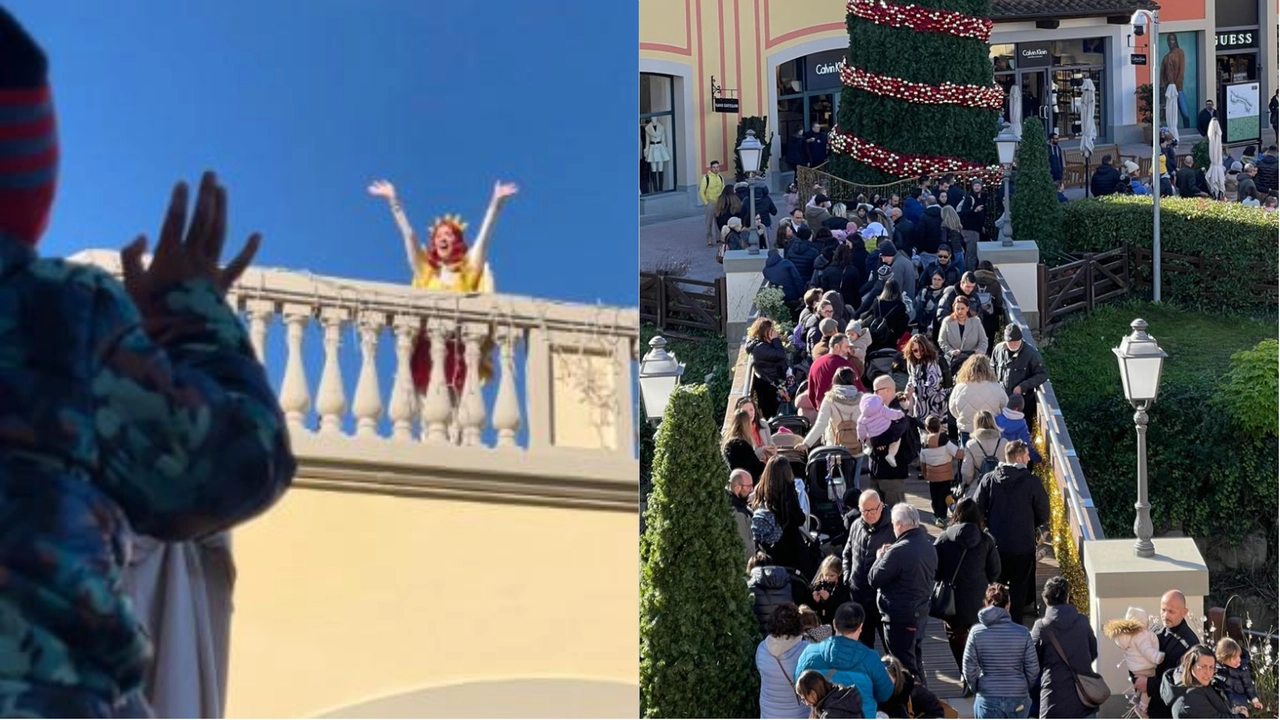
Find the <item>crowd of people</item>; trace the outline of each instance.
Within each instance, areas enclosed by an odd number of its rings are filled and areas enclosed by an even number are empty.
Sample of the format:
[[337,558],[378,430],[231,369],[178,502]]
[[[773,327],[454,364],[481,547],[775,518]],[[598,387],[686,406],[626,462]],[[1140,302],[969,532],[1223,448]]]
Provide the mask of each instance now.
[[[1099,643],[1086,618],[1070,604],[1067,580],[1054,576],[1036,593],[1036,554],[1050,519],[1049,497],[1032,470],[1039,459],[1026,418],[1035,416],[1035,390],[1049,378],[1042,359],[1017,323],[1005,323],[999,283],[991,265],[980,258],[963,217],[982,208],[981,185],[952,201],[950,177],[934,186],[923,180],[899,208],[899,195],[837,208],[820,187],[806,201],[786,195],[787,213],[772,239],[757,227],[753,241],[770,248],[764,278],[783,290],[796,327],[785,337],[778,321],[761,315],[747,332],[753,391],[737,399],[721,445],[730,472],[729,493],[763,641],[757,651],[762,717],[955,717],[954,712],[929,689],[921,649],[927,626],[940,620],[977,717],[1091,717],[1097,712],[1075,693],[1075,675],[1090,672]],[[1185,599],[1174,590],[1162,603],[1161,664],[1149,677],[1135,672],[1134,704],[1148,691],[1150,717],[1190,717],[1212,699],[1175,671],[1183,655],[1170,646],[1185,635]],[[906,500],[905,485],[913,471],[929,486],[933,522],[942,530],[932,539],[920,512]],[[838,527],[816,517],[818,504],[830,501],[839,509]],[[946,587],[954,602],[938,607],[938,587]],[[1166,683],[1170,698],[1156,701]],[[845,459],[853,471],[837,472]]]
[[[1159,164],[1156,183],[1140,178],[1138,165],[1129,159],[1117,167],[1111,154],[1103,155],[1089,182],[1092,195],[1099,197],[1115,194],[1152,195],[1158,186],[1161,197],[1203,198],[1236,203],[1274,213],[1280,203],[1280,150],[1272,143],[1260,156],[1256,145],[1246,145],[1238,159],[1225,150],[1222,164],[1223,182],[1220,188],[1211,187],[1205,168],[1197,168],[1192,154],[1177,157],[1178,140],[1167,129],[1161,131]],[[1062,167],[1060,159],[1055,165],[1052,158],[1061,156],[1051,153],[1051,169],[1057,182],[1062,183]],[[1060,187],[1060,200],[1065,200]]]

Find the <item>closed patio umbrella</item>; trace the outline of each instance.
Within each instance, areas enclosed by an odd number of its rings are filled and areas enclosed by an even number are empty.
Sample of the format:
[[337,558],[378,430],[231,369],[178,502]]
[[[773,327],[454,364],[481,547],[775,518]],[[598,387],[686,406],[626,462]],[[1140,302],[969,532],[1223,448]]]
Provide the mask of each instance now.
[[1167,87],[1164,100],[1165,116],[1165,122],[1170,132],[1175,143],[1179,141],[1178,124],[1179,120],[1178,109],[1178,94],[1176,86],[1171,82]]
[[1023,114],[1023,99],[1019,84],[1014,83],[1010,88],[1008,92],[1009,114],[1009,121],[1011,125],[1013,133],[1020,139],[1022,134]]
[[[1097,132],[1097,128],[1094,116],[1097,102],[1096,89],[1091,79],[1085,78],[1082,84],[1081,107],[1081,127],[1080,150],[1085,159],[1085,178],[1090,177],[1090,160],[1094,151]],[[1085,187],[1087,197],[1089,193],[1089,184],[1086,180]]]
[[1221,198],[1225,191],[1225,171],[1223,164],[1222,130],[1215,116],[1210,122],[1208,130],[1209,155],[1210,159],[1209,167],[1205,171],[1206,182],[1212,195],[1216,198]]

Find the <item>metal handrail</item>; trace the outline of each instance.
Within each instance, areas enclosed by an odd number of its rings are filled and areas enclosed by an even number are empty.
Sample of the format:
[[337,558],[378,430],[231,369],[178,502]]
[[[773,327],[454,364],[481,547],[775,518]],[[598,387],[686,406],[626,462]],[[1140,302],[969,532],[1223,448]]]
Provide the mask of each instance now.
[[[1101,540],[1105,538],[1100,519],[1093,503],[1086,479],[1079,461],[1051,382],[1047,380],[1036,392],[1039,424],[1049,452],[1051,472],[1057,485],[1065,491],[1064,500],[1079,535],[1073,539],[1078,546],[1085,541]],[[997,268],[996,273],[1003,297],[1008,322],[1017,323],[1023,329],[1023,341],[1036,348],[1030,328],[1020,307],[1007,282]]]

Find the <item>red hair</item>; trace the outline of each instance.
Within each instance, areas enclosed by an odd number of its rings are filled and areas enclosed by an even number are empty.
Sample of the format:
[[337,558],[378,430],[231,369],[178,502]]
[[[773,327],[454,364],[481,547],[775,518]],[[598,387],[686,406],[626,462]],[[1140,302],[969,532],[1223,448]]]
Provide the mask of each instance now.
[[[426,261],[433,268],[437,270],[443,266],[450,267],[455,266],[463,262],[466,256],[468,249],[464,234],[465,224],[456,218],[446,217],[437,220],[432,226],[426,252]],[[443,228],[450,228],[455,235],[457,241],[453,244],[448,256],[442,256],[437,249],[435,241],[436,233]]]

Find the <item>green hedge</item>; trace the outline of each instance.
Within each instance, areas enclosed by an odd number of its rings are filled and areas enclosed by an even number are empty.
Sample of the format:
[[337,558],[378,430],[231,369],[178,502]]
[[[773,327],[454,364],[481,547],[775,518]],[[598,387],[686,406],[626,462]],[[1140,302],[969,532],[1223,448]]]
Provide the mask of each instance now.
[[745,580],[742,549],[724,487],[728,474],[716,444],[723,405],[715,402],[705,386],[679,387],[671,398],[657,435],[653,471],[653,491],[645,516],[646,530],[641,537],[640,614],[640,701],[642,717],[674,718],[693,717],[758,717],[759,680],[752,661],[759,632]]
[[[1047,137],[1042,119],[1032,116],[1023,121],[1022,135],[1027,141],[1019,144],[1016,156],[1018,165],[1017,192],[1012,196],[1010,209],[1013,235],[1015,240],[1036,240],[1048,246],[1060,245],[1063,232],[1063,205],[1058,199],[1056,185],[1050,173],[1047,144],[1040,139]],[[994,202],[987,215],[996,215]]]
[[[1105,307],[1060,328],[1044,349],[1044,356],[1096,507],[1108,537],[1131,537],[1135,496],[1136,441],[1132,410],[1124,398],[1117,363],[1111,351],[1130,330],[1129,323],[1138,316],[1147,320],[1152,334],[1167,353],[1158,400],[1150,412],[1148,455],[1152,517],[1157,533],[1175,530],[1190,536],[1232,542],[1251,532],[1267,538],[1274,559],[1277,525],[1276,351],[1274,321],[1264,322],[1217,313],[1203,314],[1174,306],[1131,302]],[[1242,390],[1240,383],[1258,385]]]
[[[1164,298],[1219,309],[1254,311],[1269,304],[1274,315],[1274,303],[1251,285],[1275,285],[1277,276],[1277,234],[1280,230],[1280,215],[1232,203],[1199,199],[1161,198],[1161,230],[1163,253],[1204,257],[1208,267],[1226,274],[1226,278],[1207,278],[1198,273],[1173,272],[1188,264],[1166,257],[1163,262],[1162,285]],[[1058,251],[1070,253],[1103,252],[1125,244],[1150,249],[1152,238],[1152,198],[1140,196],[1113,196],[1065,203],[1064,210],[1065,237],[1062,247],[1040,246],[1051,257]],[[1150,266],[1134,267],[1143,283],[1150,283]]]

